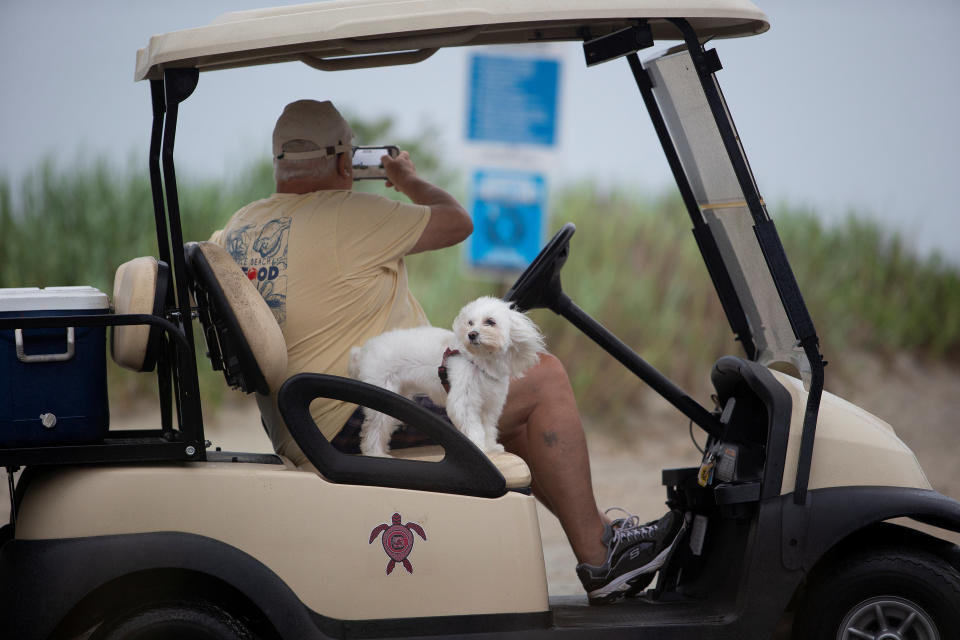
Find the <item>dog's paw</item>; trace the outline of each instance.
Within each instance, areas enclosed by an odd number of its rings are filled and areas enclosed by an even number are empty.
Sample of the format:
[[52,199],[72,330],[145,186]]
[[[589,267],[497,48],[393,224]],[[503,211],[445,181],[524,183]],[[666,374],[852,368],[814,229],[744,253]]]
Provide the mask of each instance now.
[[492,453],[503,453],[505,450],[502,444],[496,443],[493,445],[485,448],[485,453],[489,454]]

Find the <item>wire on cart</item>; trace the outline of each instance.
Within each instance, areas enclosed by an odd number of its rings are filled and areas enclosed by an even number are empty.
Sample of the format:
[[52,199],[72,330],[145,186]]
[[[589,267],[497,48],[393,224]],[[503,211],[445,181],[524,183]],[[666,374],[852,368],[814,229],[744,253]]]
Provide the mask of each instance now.
[[702,456],[705,452],[704,449],[698,444],[694,436],[693,431],[693,422],[694,421],[690,420],[689,425],[689,432],[690,438],[696,448]]
[[12,467],[7,467],[6,470],[7,475],[10,500],[10,523],[15,529],[16,525],[16,507],[15,494],[14,477],[15,469]]

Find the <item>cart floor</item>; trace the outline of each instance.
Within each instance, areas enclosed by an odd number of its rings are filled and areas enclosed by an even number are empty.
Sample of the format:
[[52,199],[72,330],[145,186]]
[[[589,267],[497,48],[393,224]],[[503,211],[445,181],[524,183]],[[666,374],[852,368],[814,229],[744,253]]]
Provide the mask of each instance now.
[[662,602],[641,598],[619,600],[614,604],[603,606],[590,606],[585,596],[562,596],[549,598],[555,627],[572,629],[581,628],[651,627],[722,624],[730,620],[730,614],[715,609],[716,605],[705,601],[697,600]]

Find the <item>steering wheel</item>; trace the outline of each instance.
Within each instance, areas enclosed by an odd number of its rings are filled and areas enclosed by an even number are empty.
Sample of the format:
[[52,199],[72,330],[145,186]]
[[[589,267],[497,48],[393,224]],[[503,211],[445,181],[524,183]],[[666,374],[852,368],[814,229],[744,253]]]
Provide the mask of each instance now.
[[574,223],[566,223],[551,239],[519,277],[505,295],[503,300],[513,303],[522,311],[538,308],[549,308],[555,311],[562,292],[560,273],[569,253],[569,242],[576,229]]

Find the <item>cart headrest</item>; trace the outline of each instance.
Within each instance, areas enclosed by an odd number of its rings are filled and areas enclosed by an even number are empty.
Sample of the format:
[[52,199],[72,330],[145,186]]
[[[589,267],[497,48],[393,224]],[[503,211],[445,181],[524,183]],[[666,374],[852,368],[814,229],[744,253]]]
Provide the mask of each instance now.
[[229,385],[248,393],[255,391],[266,395],[280,386],[286,376],[287,356],[285,340],[274,316],[264,299],[226,250],[210,241],[185,244],[186,256],[192,282],[191,287],[196,299],[210,358],[215,369],[222,370]]
[[[162,315],[165,294],[168,284],[169,266],[153,257],[139,257],[120,265],[115,274],[113,297],[114,312],[118,314],[133,314]],[[156,364],[156,356],[161,343],[162,328],[149,325],[112,326],[111,350],[113,359],[122,367],[143,372],[152,371]]]

